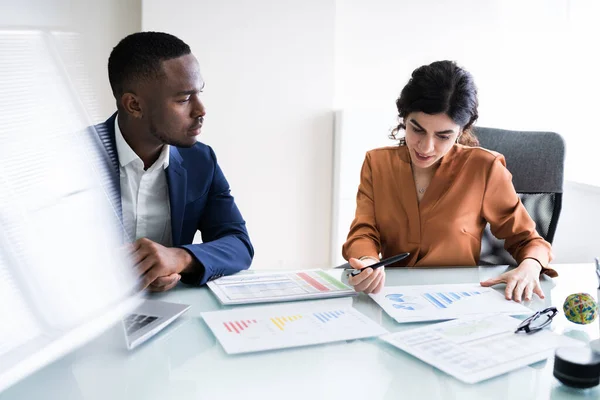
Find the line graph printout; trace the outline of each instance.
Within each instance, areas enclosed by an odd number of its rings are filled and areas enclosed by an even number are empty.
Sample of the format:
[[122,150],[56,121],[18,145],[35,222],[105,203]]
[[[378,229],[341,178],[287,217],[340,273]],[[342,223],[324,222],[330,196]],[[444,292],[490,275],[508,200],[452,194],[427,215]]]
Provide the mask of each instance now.
[[350,306],[342,306],[334,300],[326,300],[317,302],[290,303],[270,306],[250,307],[201,313],[202,317],[228,354],[234,354],[303,346],[378,336],[388,332],[369,318]]
[[484,317],[468,317],[425,326],[421,328],[407,330],[382,336],[381,339],[403,350],[466,383],[475,383],[545,359],[550,356],[556,347],[584,345],[583,343],[570,338],[558,335],[547,329],[538,332],[534,335],[518,334],[513,333],[521,321],[506,315],[493,315]]
[[348,286],[324,270],[307,270],[272,273],[238,274],[221,278],[207,283],[209,287],[223,305],[228,305],[286,301],[290,301],[306,299],[327,298],[355,295],[357,294],[352,287]]
[[394,286],[385,287],[379,294],[370,295],[386,312],[390,316],[399,323],[456,319],[461,317],[494,314],[518,315],[531,314],[531,310],[523,305],[512,301],[507,301],[502,294],[491,288],[482,287],[478,284],[443,284],[436,285]]

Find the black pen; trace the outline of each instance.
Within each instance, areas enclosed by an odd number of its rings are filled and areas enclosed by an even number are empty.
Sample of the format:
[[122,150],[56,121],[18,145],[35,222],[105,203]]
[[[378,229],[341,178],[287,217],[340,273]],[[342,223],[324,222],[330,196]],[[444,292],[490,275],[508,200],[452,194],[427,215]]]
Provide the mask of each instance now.
[[[389,265],[402,260],[409,256],[411,254],[407,252],[406,253],[402,253],[398,255],[382,260],[377,263],[370,265],[363,269],[370,268],[375,269],[384,266]],[[356,269],[350,268],[346,270],[351,270],[350,275],[353,276],[357,276],[363,270],[361,269]]]

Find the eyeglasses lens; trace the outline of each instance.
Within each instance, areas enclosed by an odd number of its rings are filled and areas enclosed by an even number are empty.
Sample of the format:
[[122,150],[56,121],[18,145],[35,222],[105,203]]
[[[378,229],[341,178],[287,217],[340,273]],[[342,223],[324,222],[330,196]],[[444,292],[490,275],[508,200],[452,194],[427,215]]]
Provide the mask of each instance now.
[[532,330],[536,330],[541,329],[548,325],[549,324],[551,320],[552,312],[545,312],[547,313],[542,313],[532,320],[530,321],[529,328]]

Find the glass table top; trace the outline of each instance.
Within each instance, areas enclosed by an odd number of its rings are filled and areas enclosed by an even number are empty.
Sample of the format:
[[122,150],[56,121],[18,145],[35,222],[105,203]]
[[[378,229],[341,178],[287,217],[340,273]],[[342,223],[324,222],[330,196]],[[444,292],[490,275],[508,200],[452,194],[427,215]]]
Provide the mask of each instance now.
[[[580,392],[564,386],[552,376],[553,358],[474,385],[465,384],[410,355],[376,338],[240,355],[227,355],[200,316],[200,312],[231,308],[221,306],[207,288],[190,288],[183,285],[167,293],[151,296],[156,299],[191,304],[190,310],[169,327],[132,352],[126,349],[121,325],[117,324],[95,340],[26,378],[0,394],[0,399],[186,399],[190,398],[223,399],[398,399],[537,399],[600,398],[600,387]],[[554,332],[587,342],[599,338],[599,321],[583,326],[569,322],[562,313],[563,300],[571,293],[586,292],[596,297],[597,283],[593,264],[554,264],[560,276],[554,279],[544,278],[541,283],[546,296],[544,300],[537,298],[524,304],[536,311],[554,304],[561,312],[553,321],[551,328]],[[478,282],[502,273],[507,267],[455,268],[388,268],[386,285],[405,285]],[[422,326],[423,323],[397,324],[367,295],[339,299],[356,308],[391,332]],[[503,292],[503,285],[496,289]]]

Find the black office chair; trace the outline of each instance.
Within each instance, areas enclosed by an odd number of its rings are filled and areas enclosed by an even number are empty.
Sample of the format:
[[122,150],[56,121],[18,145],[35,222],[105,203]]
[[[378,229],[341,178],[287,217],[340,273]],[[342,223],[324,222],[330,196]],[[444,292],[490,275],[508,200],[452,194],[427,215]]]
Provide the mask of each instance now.
[[[536,224],[537,231],[547,242],[552,243],[556,230],[562,204],[562,199],[564,174],[565,142],[559,134],[551,132],[531,132],[513,131],[490,128],[476,127],[474,132],[480,142],[481,147],[501,153],[505,156],[507,167],[513,177],[513,184],[524,206]],[[491,232],[488,224],[483,234],[480,261],[480,265],[516,265],[516,261],[504,248],[504,242],[495,238]]]

